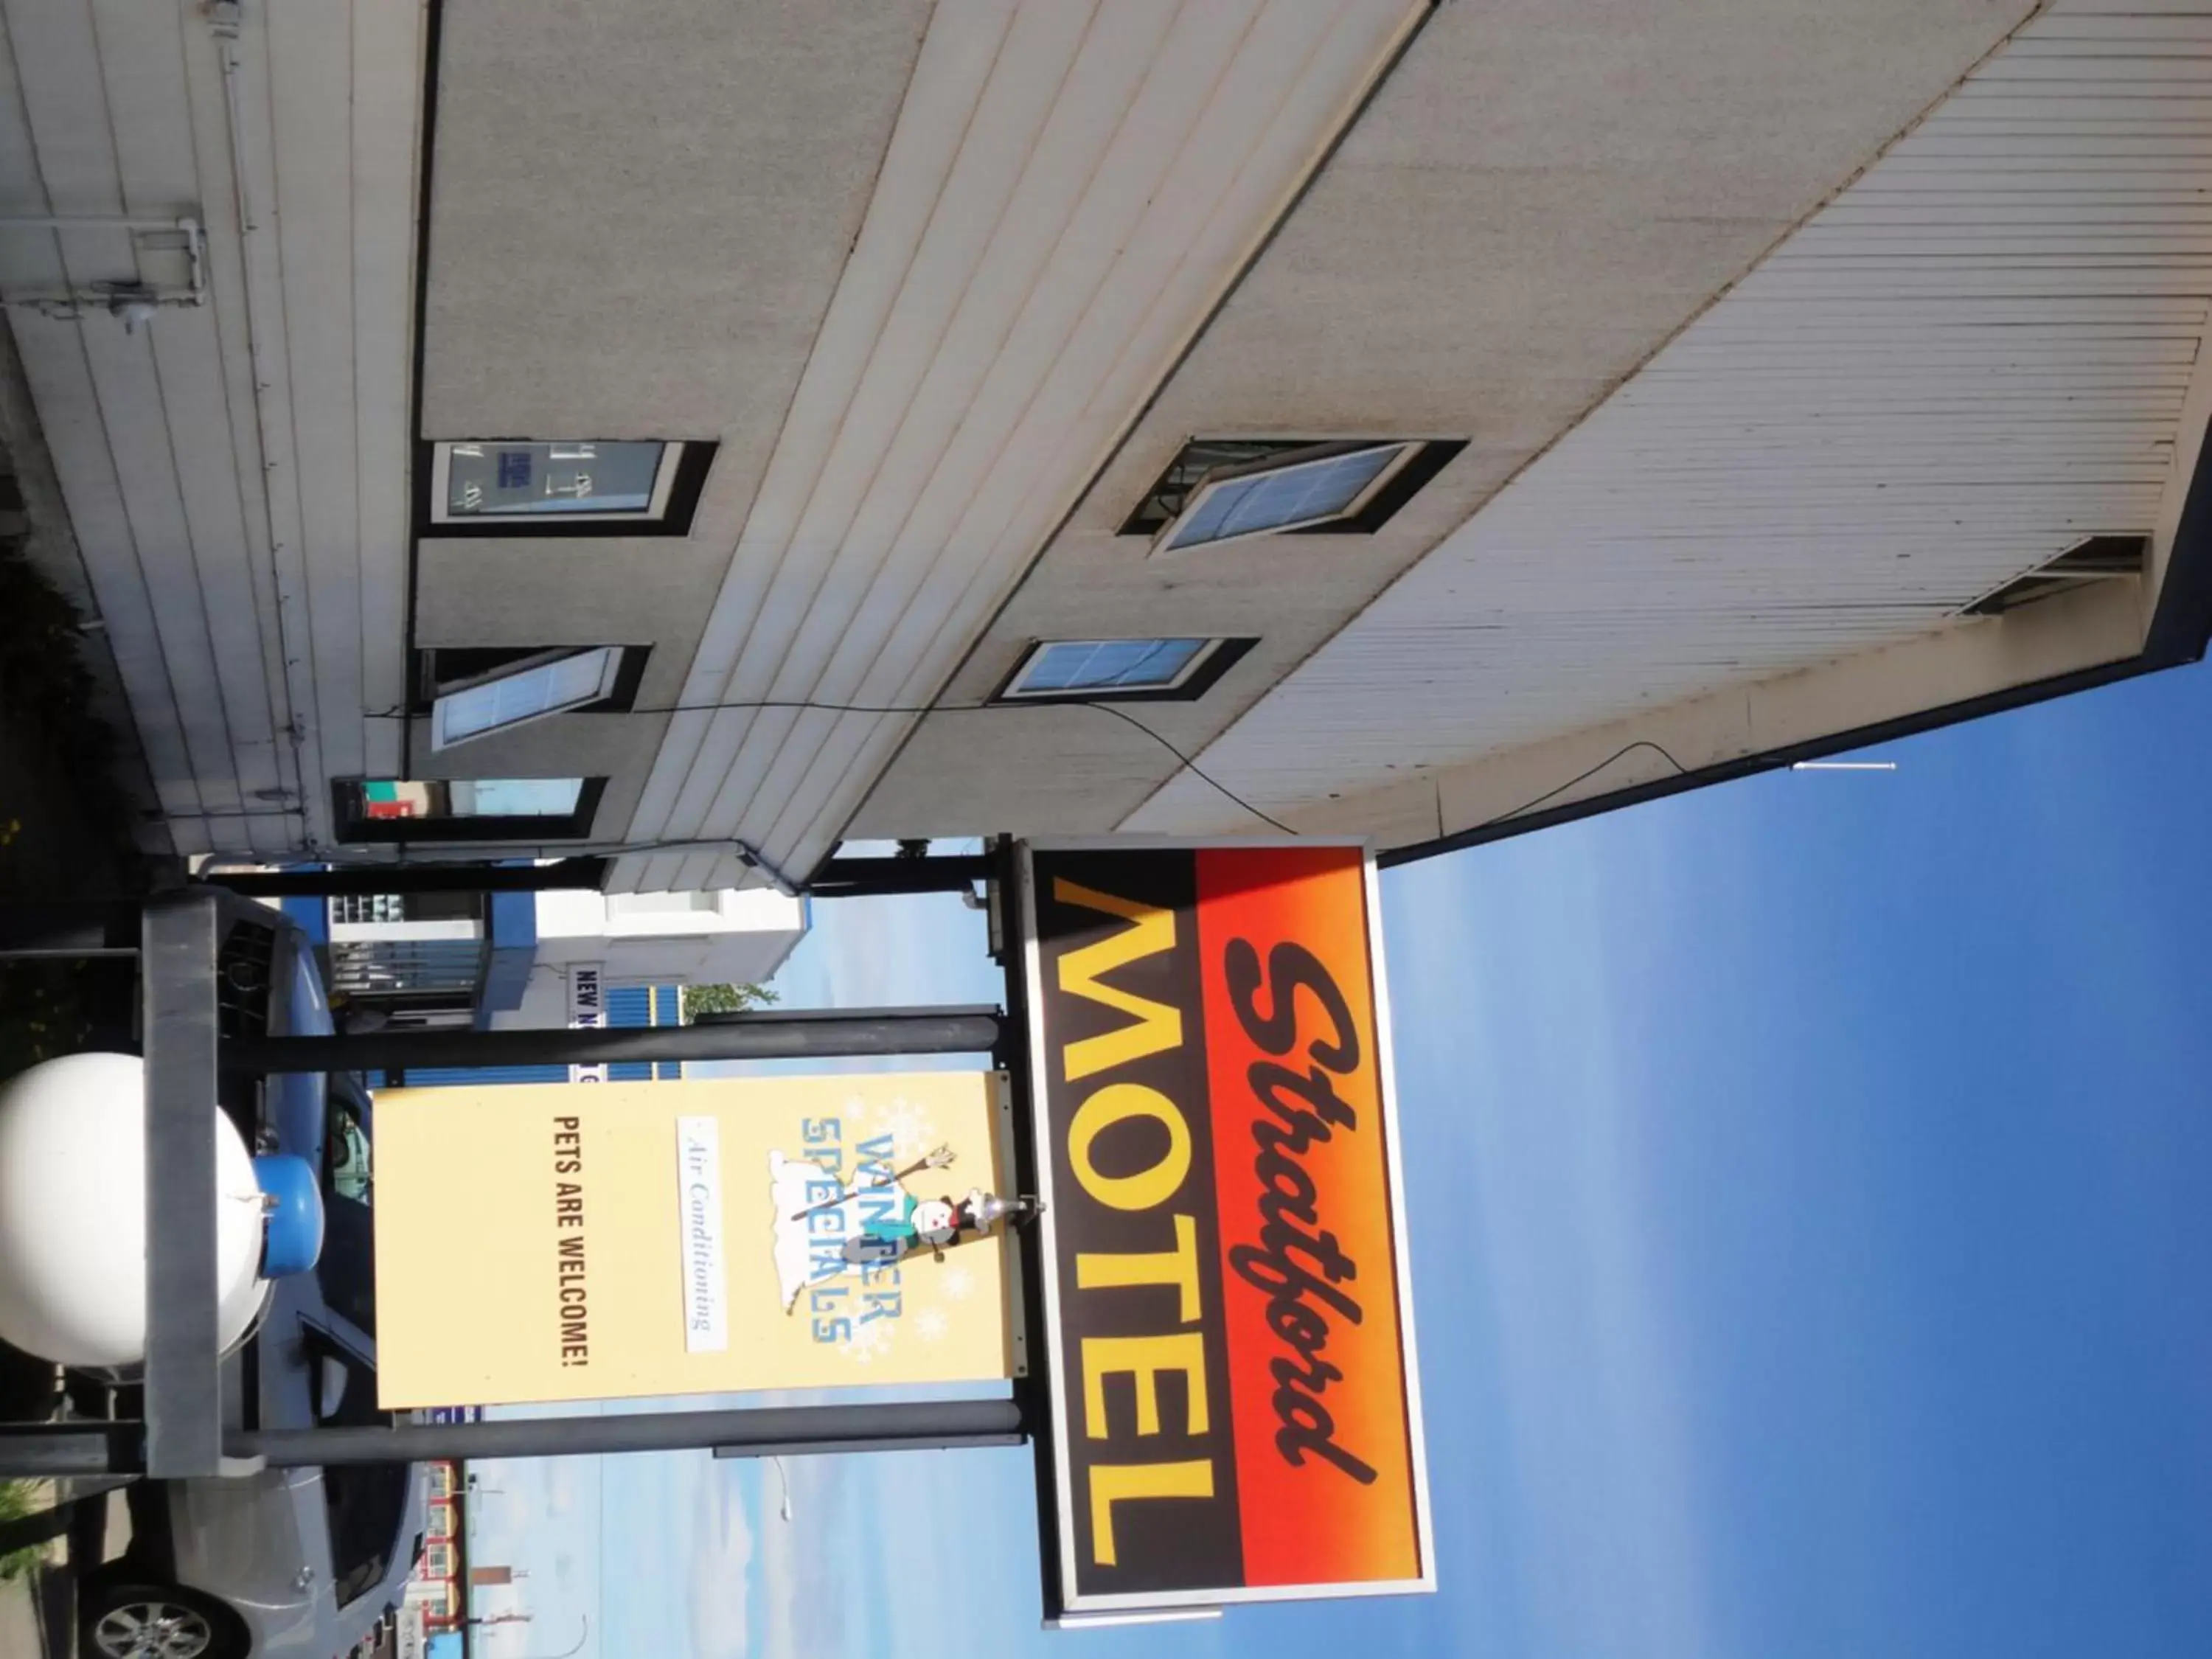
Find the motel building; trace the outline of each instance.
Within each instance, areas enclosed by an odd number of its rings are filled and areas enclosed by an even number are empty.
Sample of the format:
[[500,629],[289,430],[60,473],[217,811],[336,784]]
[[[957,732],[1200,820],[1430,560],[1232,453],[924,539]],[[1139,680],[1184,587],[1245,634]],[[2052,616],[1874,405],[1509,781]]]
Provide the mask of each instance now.
[[[2212,15],[2162,0],[9,0],[0,76],[0,432],[20,471],[34,558],[77,601],[149,853],[249,864],[409,869],[589,859],[602,923],[805,895],[848,840],[1013,834],[1355,834],[1410,859],[2196,659],[2212,625],[2212,498],[2203,482],[2212,320]],[[499,955],[499,916],[401,911],[327,925],[478,927]]]
[[[542,891],[377,893],[285,898],[281,906],[314,944],[340,1022],[357,1028],[365,1014],[380,1028],[503,1030],[570,1025],[648,1026],[681,1024],[681,988],[698,984],[758,984],[770,979],[803,938],[811,921],[810,900],[763,888],[620,894],[572,888]],[[611,1069],[615,1081],[646,1076],[653,1067],[624,1063]]]

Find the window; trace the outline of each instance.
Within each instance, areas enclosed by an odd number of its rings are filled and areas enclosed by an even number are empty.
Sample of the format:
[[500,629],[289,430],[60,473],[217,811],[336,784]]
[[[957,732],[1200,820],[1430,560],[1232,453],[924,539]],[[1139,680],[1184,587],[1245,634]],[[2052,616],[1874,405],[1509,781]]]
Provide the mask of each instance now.
[[403,842],[504,841],[532,843],[588,836],[605,778],[527,778],[458,780],[343,780],[332,783],[339,837],[350,842]]
[[501,649],[434,649],[416,653],[417,696],[430,712],[433,752],[566,711],[618,712],[633,705],[648,650],[645,647],[599,647]]
[[372,1152],[367,1105],[353,1096],[357,1085],[334,1076],[326,1081],[321,1177],[325,1214],[325,1241],[313,1270],[326,1307],[371,1339],[376,1332]]
[[713,443],[653,440],[485,440],[432,443],[426,460],[427,501],[421,529],[432,535],[687,534],[715,447]]
[[483,907],[481,896],[473,893],[415,894],[398,895],[334,895],[328,902],[328,920],[331,926],[386,926],[436,921],[482,921]]
[[1329,441],[1194,439],[1188,443],[1123,526],[1121,533],[1152,536],[1155,552],[1180,552],[1271,533],[1368,534],[1377,529],[1466,446],[1462,441],[1365,439]]
[[454,1577],[456,1569],[454,1553],[449,1543],[434,1542],[426,1547],[423,1567],[425,1576],[434,1579],[449,1580]]
[[433,1540],[450,1540],[457,1535],[454,1522],[454,1511],[451,1504],[441,1502],[428,1505],[426,1513],[426,1527]]
[[2090,538],[2052,561],[2016,578],[1966,607],[1965,614],[1974,616],[2000,615],[2027,604],[2078,589],[2082,584],[2142,574],[2149,545],[2145,537],[2106,535]]
[[999,702],[1193,700],[1205,694],[1255,642],[1249,639],[1179,638],[1047,641],[1034,645],[994,697]]
[[1172,551],[1332,524],[1347,519],[1419,447],[1407,445],[1384,445],[1310,454],[1302,459],[1290,456],[1214,471],[1188,495],[1178,517],[1162,532],[1156,544],[1159,550]]
[[434,1499],[444,1499],[451,1497],[454,1490],[453,1468],[449,1463],[432,1463],[428,1468],[428,1495]]
[[520,516],[631,520],[664,513],[682,446],[655,441],[448,443],[440,447],[436,509],[445,522]]
[[[340,1607],[357,1600],[381,1584],[399,1544],[398,1531],[405,1517],[411,1482],[411,1466],[403,1462],[327,1466],[320,1476],[329,1528],[334,1595]],[[360,1427],[388,1426],[393,1419],[376,1408],[376,1376],[364,1363],[316,1333],[302,1347],[311,1366],[311,1385],[317,1392],[317,1426]],[[346,1381],[333,1410],[325,1410],[322,1370],[326,1362],[340,1366]]]
[[372,1203],[372,1157],[369,1139],[358,1115],[350,1104],[332,1099],[328,1115],[325,1152],[325,1184],[331,1195],[364,1205]]

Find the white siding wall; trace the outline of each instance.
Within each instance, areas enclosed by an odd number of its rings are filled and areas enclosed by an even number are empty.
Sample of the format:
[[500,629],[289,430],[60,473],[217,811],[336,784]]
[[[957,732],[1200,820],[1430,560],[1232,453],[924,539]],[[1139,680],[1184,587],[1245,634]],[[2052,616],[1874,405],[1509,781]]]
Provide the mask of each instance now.
[[[1328,800],[1403,784],[1407,778],[1953,626],[1960,607],[2091,534],[2153,532],[2170,488],[2183,404],[2212,312],[2212,13],[2130,4],[2061,4],[2040,17],[1633,379],[1203,752],[1204,769],[1270,812],[1344,817]],[[1133,830],[1243,827],[1237,808],[1185,775],[1126,820]]]
[[804,901],[756,889],[718,893],[714,912],[627,915],[605,894],[563,890],[538,895],[538,941],[531,989],[521,1011],[496,1019],[501,1027],[566,1023],[566,967],[583,962],[601,964],[611,981],[635,983],[757,983],[770,978],[805,935],[809,920]]
[[[207,227],[210,306],[167,311],[135,336],[105,315],[64,322],[15,307],[9,313],[92,585],[177,849],[287,852],[328,840],[328,778],[393,765],[398,727],[369,716],[401,701],[405,564],[407,375],[422,8],[419,0],[295,0],[245,6],[237,54],[242,144],[234,157],[219,40],[197,0],[5,0],[0,76],[0,215],[198,216]],[[180,261],[142,270],[128,232],[0,228],[0,289],[10,294],[103,281],[180,278]]]
[[[936,12],[873,198],[683,692],[683,704],[808,701],[908,708],[933,696],[1297,190],[1422,9],[1407,0],[1120,0],[1097,7],[1042,0],[975,0]],[[799,877],[827,850],[910,723],[902,716],[772,710],[679,714],[672,722],[629,833],[636,842],[736,836]],[[617,884],[651,889],[727,885],[757,875],[711,853],[623,860]]]

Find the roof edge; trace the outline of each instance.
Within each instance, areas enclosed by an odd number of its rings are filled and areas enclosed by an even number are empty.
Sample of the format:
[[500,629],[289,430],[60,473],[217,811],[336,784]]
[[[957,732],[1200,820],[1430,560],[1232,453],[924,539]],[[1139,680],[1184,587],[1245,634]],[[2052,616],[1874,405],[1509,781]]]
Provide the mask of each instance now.
[[1915,735],[2199,661],[2212,641],[2212,441],[2199,451],[2142,648],[2132,657],[2066,672],[1757,754],[1729,759],[1667,777],[1381,851],[1376,861],[1387,868],[1502,840],[1706,787]]

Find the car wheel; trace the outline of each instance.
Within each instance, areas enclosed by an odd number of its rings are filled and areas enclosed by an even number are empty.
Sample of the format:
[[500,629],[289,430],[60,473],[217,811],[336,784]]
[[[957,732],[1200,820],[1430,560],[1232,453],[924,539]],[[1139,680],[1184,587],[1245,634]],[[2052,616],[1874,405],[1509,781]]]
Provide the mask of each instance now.
[[243,1659],[250,1645],[234,1613],[210,1599],[179,1588],[121,1582],[98,1582],[86,1587],[79,1613],[80,1646],[85,1659]]

